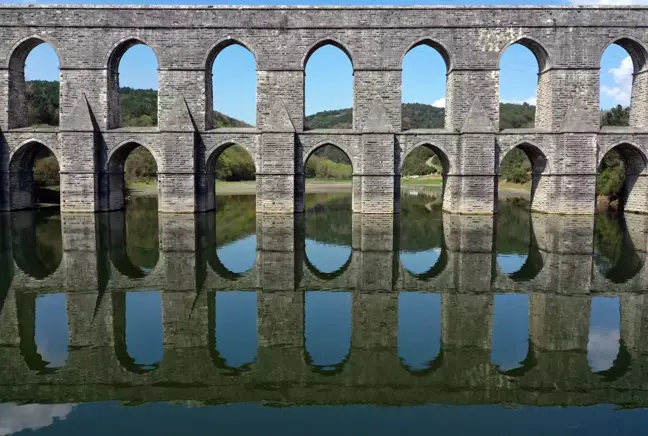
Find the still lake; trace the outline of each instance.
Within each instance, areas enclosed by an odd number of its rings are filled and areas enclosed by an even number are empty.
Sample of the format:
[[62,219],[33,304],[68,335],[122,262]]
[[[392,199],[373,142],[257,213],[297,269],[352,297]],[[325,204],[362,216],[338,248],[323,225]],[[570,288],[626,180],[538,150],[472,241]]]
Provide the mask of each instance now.
[[496,218],[443,215],[438,195],[411,189],[403,191],[399,216],[353,215],[349,193],[307,195],[307,213],[294,217],[256,215],[254,196],[219,196],[217,212],[198,215],[158,215],[156,198],[134,198],[123,212],[88,215],[61,215],[58,211],[44,210],[0,215],[0,357],[0,434],[31,433],[48,435],[93,434],[427,434],[624,435],[648,433],[648,216],[615,214],[590,217],[565,217],[530,214],[523,199],[502,199]]

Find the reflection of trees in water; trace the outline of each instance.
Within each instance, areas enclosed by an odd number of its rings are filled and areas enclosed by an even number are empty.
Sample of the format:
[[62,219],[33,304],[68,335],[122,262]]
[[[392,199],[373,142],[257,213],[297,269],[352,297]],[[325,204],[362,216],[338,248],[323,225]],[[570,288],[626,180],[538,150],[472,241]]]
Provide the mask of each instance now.
[[495,248],[497,254],[517,254],[528,255],[533,238],[531,224],[531,217],[528,207],[528,201],[521,199],[507,199],[499,202],[499,210],[496,219],[496,237]]
[[440,194],[422,192],[417,195],[410,195],[403,193],[401,197],[400,242],[400,249],[403,251],[420,251],[443,246],[444,241],[443,228],[443,214],[441,209]]
[[351,195],[346,193],[333,195],[325,194],[309,194],[306,198],[305,233],[307,238],[320,242],[339,245],[352,246],[352,218]]
[[152,269],[156,266],[159,255],[158,215],[157,206],[157,197],[132,197],[125,211],[126,221],[126,246],[127,254],[132,263],[141,268]]
[[602,274],[614,283],[622,283],[630,279],[636,275],[642,267],[644,260],[634,246],[633,242],[627,230],[623,215],[618,213],[605,214],[597,215],[595,219],[594,244],[594,257],[595,265]]
[[49,271],[55,271],[58,267],[62,259],[62,241],[61,220],[60,215],[50,216],[36,212],[36,222],[35,226],[36,240],[36,255],[41,264]]
[[256,232],[256,197],[253,195],[236,195],[220,196],[217,197],[217,204],[215,216],[216,222],[216,246],[220,247],[234,241],[239,240]]

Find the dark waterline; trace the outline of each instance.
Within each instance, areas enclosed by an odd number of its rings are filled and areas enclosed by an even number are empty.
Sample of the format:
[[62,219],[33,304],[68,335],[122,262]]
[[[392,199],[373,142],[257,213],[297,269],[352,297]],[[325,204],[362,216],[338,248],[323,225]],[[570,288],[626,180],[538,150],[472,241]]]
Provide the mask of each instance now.
[[4,434],[32,429],[44,434],[186,433],[283,434],[430,434],[641,434],[648,421],[648,289],[645,256],[648,233],[648,217],[621,214],[590,217],[558,217],[530,214],[523,200],[504,200],[497,217],[459,217],[441,213],[439,199],[425,194],[403,196],[399,217],[352,215],[349,194],[309,194],[306,214],[296,217],[256,216],[254,196],[219,197],[218,211],[198,216],[158,216],[155,198],[136,198],[123,213],[63,216],[52,210],[1,215],[0,286],[0,351],[4,368],[0,377],[0,424]]

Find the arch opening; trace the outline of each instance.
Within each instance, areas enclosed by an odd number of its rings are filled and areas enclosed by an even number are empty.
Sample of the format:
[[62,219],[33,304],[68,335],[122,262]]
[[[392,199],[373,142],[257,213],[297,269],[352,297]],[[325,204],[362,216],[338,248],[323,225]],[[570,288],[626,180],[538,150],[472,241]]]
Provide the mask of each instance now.
[[216,291],[209,302],[215,306],[210,309],[210,324],[209,331],[211,336],[210,341],[213,362],[217,367],[229,370],[235,375],[250,370],[252,365],[256,362],[258,345],[257,314],[257,293],[245,291]]
[[218,44],[213,50],[208,59],[207,68],[212,73],[207,75],[206,92],[207,102],[206,125],[208,129],[226,127],[248,127],[256,125],[257,100],[256,61],[253,53],[243,44],[234,40],[229,40],[224,43]]
[[69,355],[69,336],[67,310],[67,299],[64,293],[37,296],[33,294],[22,294],[17,297],[17,312],[19,324],[20,350],[28,368],[41,374],[50,374],[65,366]]
[[338,42],[331,40],[326,40],[315,45],[307,54],[304,60],[304,126],[305,130],[316,129],[348,129],[354,127],[354,89],[353,60],[348,51]]
[[500,162],[498,179],[498,188],[500,182],[505,182],[521,189],[529,189],[530,210],[546,211],[550,205],[550,197],[551,191],[548,178],[542,176],[550,172],[547,158],[541,149],[534,145],[529,143],[522,143],[504,152]]
[[600,64],[600,92],[601,126],[630,126],[642,128],[648,128],[648,94],[644,91],[648,83],[648,78],[646,74],[646,65],[647,53],[642,44],[630,38],[619,38],[610,43],[601,55]]
[[624,283],[632,279],[640,273],[645,261],[645,254],[637,249],[627,226],[624,214],[600,213],[595,216],[594,239],[594,262],[599,272],[607,279],[613,283]]
[[433,144],[425,143],[416,146],[405,152],[400,166],[401,180],[401,187],[408,187],[419,186],[428,188],[428,194],[432,201],[426,206],[430,210],[443,208],[443,200],[447,183],[447,178],[450,171],[450,165],[448,157],[445,152]]
[[129,292],[114,292],[112,298],[114,315],[113,316],[113,327],[115,331],[115,349],[118,360],[125,369],[131,372],[140,374],[152,371],[158,368],[164,357],[164,338],[162,316],[162,296],[160,291],[144,290]]
[[550,65],[548,53],[541,44],[530,38],[525,37],[517,40],[505,48],[500,54],[499,64],[500,74],[500,130],[515,128],[547,127],[551,122],[551,112],[548,103],[550,103],[541,97],[549,94],[544,90],[551,86],[549,73]]
[[450,60],[447,51],[439,44],[431,40],[423,40],[411,47],[404,56],[402,63],[402,105],[401,122],[402,130],[444,128],[445,108],[447,82],[447,73],[450,67]]
[[117,149],[109,158],[108,164],[109,206],[110,210],[121,210],[139,194],[145,194],[149,197],[155,196],[156,204],[159,194],[159,188],[157,180],[158,165],[154,155],[144,146],[136,142],[128,142],[120,145]]
[[645,156],[641,150],[632,144],[619,144],[608,151],[601,159],[598,167],[597,188],[597,203],[599,210],[619,210],[642,213],[648,211],[646,204],[648,197],[647,161]]
[[302,196],[301,201],[305,211],[319,212],[326,210],[334,211],[340,216],[346,212],[350,212],[353,208],[353,202],[356,196],[356,192],[359,187],[355,185],[358,181],[354,176],[354,169],[352,161],[348,153],[334,144],[327,143],[316,146],[307,152],[303,165],[304,185],[298,188],[298,195]]
[[441,346],[441,294],[431,294],[419,292],[407,292],[399,292],[398,309],[398,354],[401,364],[411,373],[425,373],[435,370],[440,366]]
[[11,210],[16,210],[49,207],[58,207],[60,203],[60,173],[58,159],[50,148],[39,142],[29,141],[18,148],[11,158],[9,164],[11,193]]
[[491,361],[500,371],[514,375],[521,375],[520,371],[528,364],[528,357],[531,353],[531,348],[529,324],[529,294],[496,294],[494,300],[493,331],[491,355]]
[[340,372],[350,357],[351,349],[352,309],[351,292],[309,291],[305,293],[304,318],[305,325],[304,344],[306,363],[313,367],[314,371],[326,375],[330,375]]
[[108,61],[108,90],[107,94],[108,100],[107,127],[110,129],[122,127],[153,127],[158,125],[158,62],[157,57],[152,49],[142,41],[135,39],[130,39],[119,44],[113,51]]
[[[233,192],[231,187],[236,186],[242,189],[239,191],[252,198],[256,193],[256,166],[253,155],[244,147],[235,143],[228,143],[220,146],[213,150],[207,160],[205,177],[206,181],[207,200],[206,210],[219,209],[217,198],[220,194],[219,187],[222,187],[222,193]],[[232,185],[231,182],[237,182],[237,185]]]
[[58,55],[52,46],[41,38],[33,37],[22,42],[12,53],[9,61],[8,82],[8,128],[59,126],[60,75]]

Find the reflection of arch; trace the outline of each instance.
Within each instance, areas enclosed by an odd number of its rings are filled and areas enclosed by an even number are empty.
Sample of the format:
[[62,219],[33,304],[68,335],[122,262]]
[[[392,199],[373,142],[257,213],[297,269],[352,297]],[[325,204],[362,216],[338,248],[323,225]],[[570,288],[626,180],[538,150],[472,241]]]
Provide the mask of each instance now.
[[410,44],[406,49],[402,55],[400,61],[401,67],[408,53],[413,49],[419,46],[424,45],[429,47],[437,51],[444,61],[446,68],[446,73],[452,69],[452,59],[446,47],[441,43],[437,41],[430,38],[422,38]]
[[539,201],[535,202],[533,200],[543,200],[547,193],[547,189],[540,189],[541,196],[536,197],[536,193],[543,182],[542,175],[550,173],[549,163],[546,154],[541,147],[528,141],[523,141],[502,150],[501,151],[498,169],[498,175],[501,171],[501,165],[509,152],[516,148],[521,150],[525,154],[531,165],[531,190],[530,194],[531,210],[540,209],[544,209],[538,205]]
[[308,50],[302,60],[301,64],[305,73],[306,66],[311,56],[315,52],[320,48],[327,45],[331,45],[341,50],[348,58],[350,62],[353,69],[355,69],[354,58],[349,50],[344,43],[334,38],[325,38],[312,45]]
[[[130,258],[127,247],[128,247],[126,224],[126,213],[122,210],[108,213],[109,229],[109,239],[110,255],[111,261],[115,268],[123,275],[131,279],[140,279],[150,274],[144,269],[135,265]],[[156,260],[156,266],[159,259],[159,244],[158,246],[158,256]]]
[[121,126],[120,103],[119,64],[124,54],[132,47],[138,45],[145,45],[150,48],[156,58],[159,67],[159,61],[157,55],[150,44],[146,43],[142,38],[136,37],[128,37],[114,44],[108,54],[106,63],[107,69],[107,128],[115,128]]
[[112,296],[113,318],[113,329],[115,354],[122,367],[128,371],[137,374],[142,374],[153,371],[159,367],[160,362],[145,365],[136,363],[135,359],[131,357],[127,350],[126,337],[126,292],[113,292]]
[[213,69],[215,60],[223,50],[231,46],[236,45],[242,47],[252,54],[256,70],[257,66],[257,56],[255,52],[249,44],[242,42],[242,40],[227,37],[227,38],[219,41],[210,48],[205,58],[205,70],[207,73],[205,76],[205,101],[206,105],[205,109],[206,123],[206,128],[209,129],[213,128],[213,116],[214,112],[213,91],[214,87],[213,82]]
[[7,61],[8,73],[8,99],[7,103],[8,117],[8,125],[9,129],[24,127],[29,125],[28,115],[26,91],[25,66],[26,60],[30,52],[39,45],[45,43],[51,46],[60,62],[60,57],[58,52],[53,45],[40,36],[32,35],[21,40],[11,49],[9,57]]
[[[524,282],[532,280],[538,276],[544,267],[544,258],[537,242],[535,232],[533,226],[533,221],[529,215],[529,241],[527,257],[524,263],[517,271],[507,274],[507,277],[515,282]],[[497,265],[501,271],[501,267],[499,264],[499,256],[500,252],[497,248],[497,241],[496,244],[496,251],[493,255],[496,257],[494,265]],[[525,216],[528,216],[526,212],[525,210]],[[496,233],[496,242],[498,239]],[[512,253],[510,251],[506,254]]]
[[630,370],[632,362],[632,357],[622,338],[619,344],[619,351],[611,367],[606,370],[596,372],[603,382],[612,382],[621,378]]
[[[43,260],[39,252],[39,247],[36,227],[38,221],[42,221],[41,217],[56,216],[54,212],[37,213],[33,211],[24,211],[11,214],[12,248],[15,263],[21,271],[30,277],[37,280],[45,279],[55,273],[58,269],[62,260],[62,247],[52,247],[56,258],[51,262],[47,262]],[[62,235],[59,237],[57,242],[61,241]],[[60,220],[59,222],[59,232],[60,230]]]
[[607,148],[599,154],[599,160],[598,164],[599,170],[606,155],[614,150],[618,153],[624,164],[625,168],[625,178],[622,189],[620,193],[619,204],[620,208],[632,212],[632,211],[645,212],[645,204],[648,199],[648,188],[646,180],[646,171],[648,164],[648,160],[645,153],[642,148],[631,142],[626,141]]
[[520,366],[509,370],[500,370],[496,364],[497,371],[501,374],[512,377],[520,377],[526,374],[538,365],[538,360],[536,354],[535,347],[529,338],[527,355],[524,360],[520,362]]
[[435,263],[426,271],[422,273],[415,273],[409,270],[402,262],[401,257],[399,251],[399,265],[413,277],[425,281],[433,279],[437,277],[444,271],[447,266],[448,262],[448,255],[447,250],[445,244],[442,244],[440,253],[439,257]]
[[417,376],[424,376],[430,374],[434,372],[443,366],[444,360],[444,352],[442,346],[441,349],[437,356],[433,359],[427,362],[426,368],[414,368],[407,364],[403,357],[399,356],[399,361],[402,366],[412,375]]
[[[618,284],[624,283],[633,278],[640,272],[643,267],[645,259],[641,256],[635,247],[627,227],[626,220],[622,217],[620,221],[620,232],[622,236],[621,247],[620,253],[613,266],[606,271],[602,271],[599,265],[600,272],[611,282]],[[601,256],[600,251],[595,254],[595,260],[599,260]]]
[[208,342],[210,357],[214,366],[225,371],[227,371],[225,375],[232,376],[237,376],[242,374],[251,370],[254,362],[250,362],[237,367],[230,366],[218,350],[216,338],[216,309],[215,305],[216,301],[216,295],[215,291],[209,291],[207,295],[208,305]]
[[206,216],[203,228],[204,230],[204,248],[201,249],[203,252],[207,262],[212,269],[218,276],[231,281],[235,281],[244,277],[248,276],[249,272],[254,268],[254,264],[247,271],[239,273],[229,270],[220,259],[217,251],[218,247],[216,236],[216,218],[214,213],[209,213]]
[[343,275],[348,269],[352,262],[353,254],[353,250],[351,249],[348,257],[344,264],[335,271],[329,273],[320,271],[309,259],[308,255],[307,250],[305,251],[304,260],[306,266],[309,271],[316,277],[321,280],[325,281],[329,281],[339,277]]
[[530,50],[535,57],[539,68],[539,74],[551,68],[551,58],[547,50],[542,43],[531,37],[527,36],[520,36],[503,47],[498,56],[498,66],[504,52],[512,45],[517,44],[521,45]]
[[52,374],[61,368],[53,367],[48,367],[49,364],[38,351],[38,347],[36,343],[36,294],[32,293],[16,293],[16,307],[18,320],[19,340],[19,344],[20,352],[27,366],[30,370],[38,372],[38,374]]

